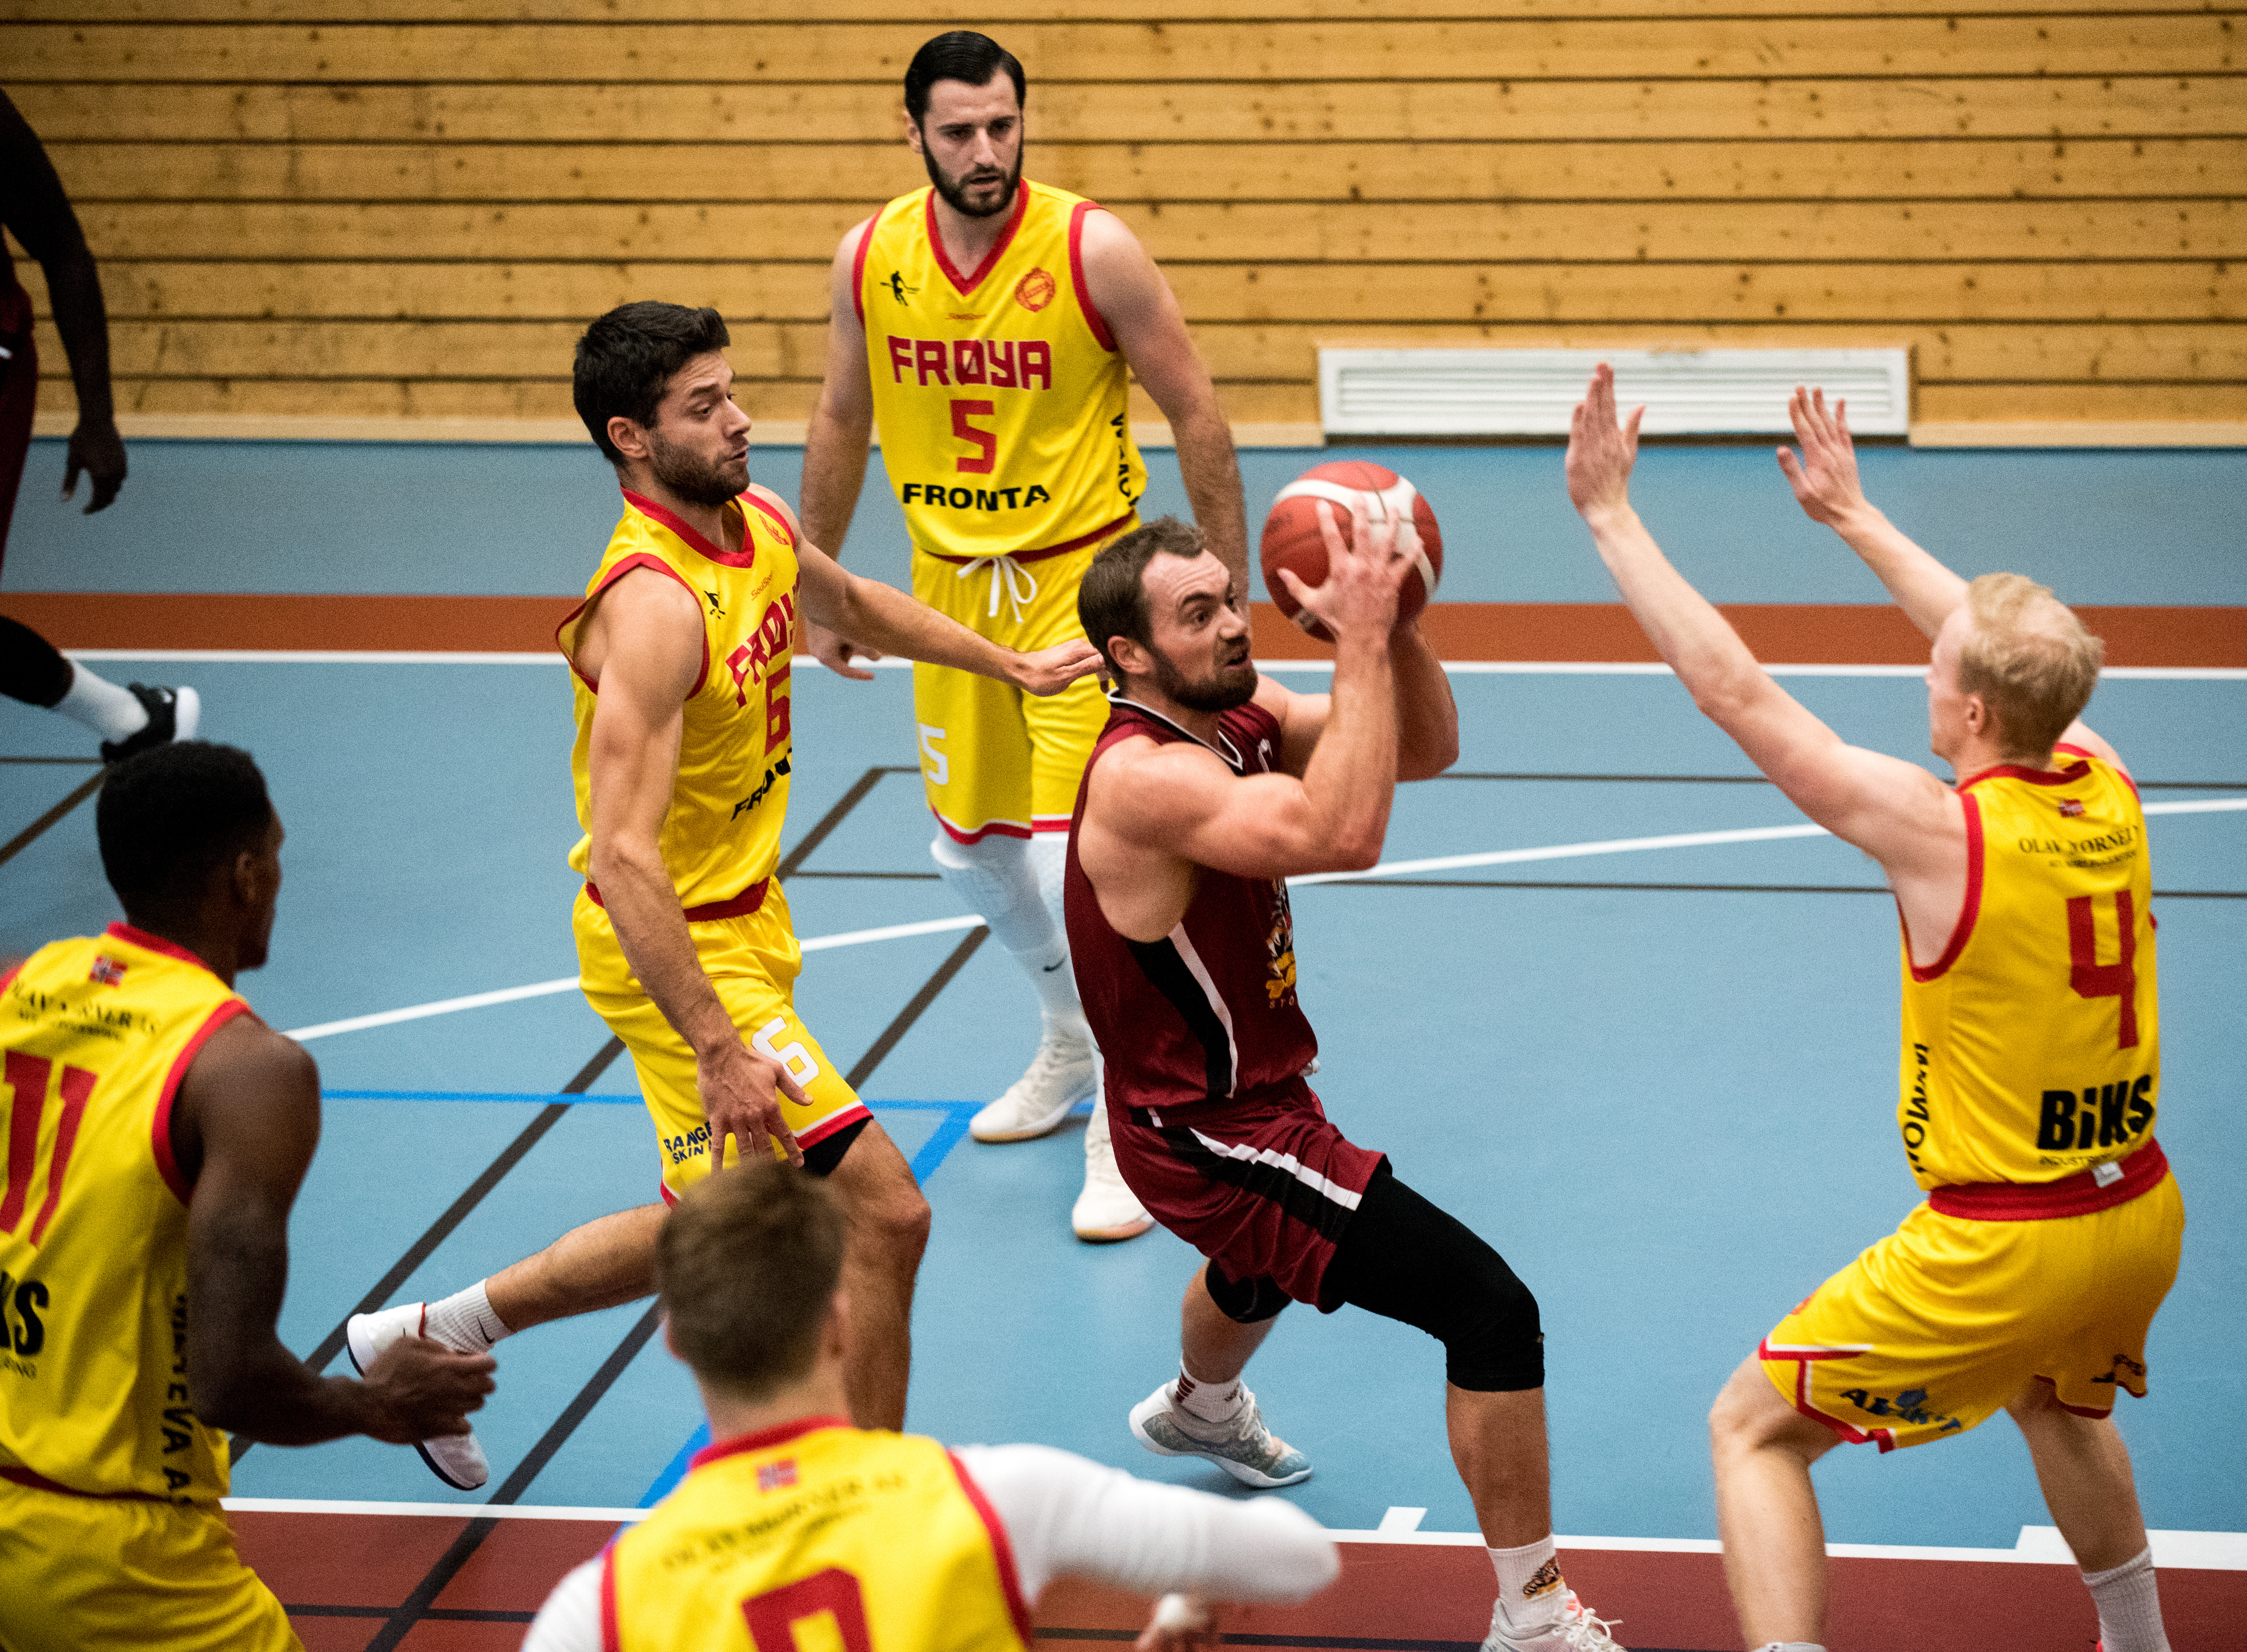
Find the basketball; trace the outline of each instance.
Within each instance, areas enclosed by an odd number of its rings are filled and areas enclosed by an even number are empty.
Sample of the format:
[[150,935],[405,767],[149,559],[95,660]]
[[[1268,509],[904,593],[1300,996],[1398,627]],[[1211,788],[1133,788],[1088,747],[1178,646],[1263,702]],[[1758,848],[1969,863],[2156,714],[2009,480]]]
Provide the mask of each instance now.
[[1442,569],[1441,536],[1432,509],[1410,481],[1382,466],[1363,461],[1342,461],[1317,465],[1281,489],[1267,518],[1261,536],[1260,560],[1267,593],[1279,610],[1312,636],[1328,642],[1335,640],[1325,625],[1303,610],[1276,574],[1283,567],[1311,588],[1322,584],[1327,577],[1328,555],[1317,514],[1317,501],[1331,502],[1338,530],[1349,541],[1353,502],[1363,501],[1371,520],[1400,519],[1399,545],[1418,562],[1399,591],[1398,622],[1414,618],[1436,591]]

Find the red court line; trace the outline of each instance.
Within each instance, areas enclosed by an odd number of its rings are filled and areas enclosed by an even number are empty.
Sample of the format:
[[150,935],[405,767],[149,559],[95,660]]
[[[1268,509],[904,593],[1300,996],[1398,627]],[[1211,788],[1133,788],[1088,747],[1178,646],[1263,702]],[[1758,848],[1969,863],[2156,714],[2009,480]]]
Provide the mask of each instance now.
[[[2096,1617],[2073,1567],[2014,1562],[1841,1558],[1833,1560],[1832,1634],[1837,1645],[1929,1652],[1985,1652],[2000,1632],[2008,1652],[2080,1652],[2097,1636]],[[458,1518],[237,1512],[231,1515],[242,1554],[287,1605],[362,1608],[363,1618],[295,1613],[292,1621],[310,1652],[359,1652],[467,1524],[473,1507]],[[1222,1627],[1253,1645],[1474,1649],[1486,1628],[1493,1584],[1487,1557],[1475,1546],[1343,1543],[1343,1576],[1331,1590],[1304,1607],[1227,1607]],[[1622,1642],[1643,1652],[1711,1652],[1739,1644],[1718,1555],[1709,1553],[1576,1549],[1561,1553],[1567,1579],[1602,1616],[1620,1620]],[[531,1614],[564,1570],[597,1553],[616,1529],[606,1521],[504,1520],[434,1604],[437,1612]],[[2164,1568],[2160,1578],[2166,1626],[2178,1646],[2226,1646],[2247,1616],[2247,1572]],[[1042,1642],[1052,1649],[1089,1648],[1145,1625],[1148,1601],[1066,1579],[1048,1588],[1035,1614]],[[525,1616],[506,1620],[426,1619],[404,1638],[400,1652],[496,1652],[520,1645]]]
[[[0,611],[67,648],[544,652],[553,650],[554,627],[573,605],[569,597],[13,592],[0,595]],[[1433,604],[1421,623],[1438,656],[1451,660],[1652,662],[1656,656],[1627,610],[1618,604],[1459,603]],[[1773,664],[1920,665],[1927,659],[1927,645],[1898,611],[1884,604],[1725,604],[1724,609],[1757,657]],[[2092,630],[2107,640],[2107,663],[2117,666],[2247,668],[2247,607],[2088,606],[2079,610]],[[1266,659],[1316,659],[1330,654],[1266,604],[1256,604],[1253,614],[1255,650]]]

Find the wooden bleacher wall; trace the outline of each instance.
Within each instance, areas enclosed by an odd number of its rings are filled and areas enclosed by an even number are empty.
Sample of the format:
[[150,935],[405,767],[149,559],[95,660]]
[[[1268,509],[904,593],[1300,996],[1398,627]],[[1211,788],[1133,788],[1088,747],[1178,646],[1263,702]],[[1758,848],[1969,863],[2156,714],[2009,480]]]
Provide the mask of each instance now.
[[[1157,0],[1008,0],[968,17],[1019,53],[1029,71],[1030,174],[1103,200],[1134,227],[1167,271],[1237,424],[1304,428],[1316,421],[1315,344],[1912,345],[1919,418],[1929,431],[2024,421],[2247,428],[2247,81],[2241,75],[2245,12],[2171,0],[1225,0],[1182,22]],[[591,315],[635,297],[716,304],[731,320],[748,404],[770,427],[805,418],[822,371],[825,263],[844,229],[922,175],[898,138],[898,76],[935,23],[878,0],[0,0],[0,81],[45,140],[102,263],[124,414],[567,420],[570,343]],[[65,414],[72,395],[57,339],[42,324],[43,409]]]

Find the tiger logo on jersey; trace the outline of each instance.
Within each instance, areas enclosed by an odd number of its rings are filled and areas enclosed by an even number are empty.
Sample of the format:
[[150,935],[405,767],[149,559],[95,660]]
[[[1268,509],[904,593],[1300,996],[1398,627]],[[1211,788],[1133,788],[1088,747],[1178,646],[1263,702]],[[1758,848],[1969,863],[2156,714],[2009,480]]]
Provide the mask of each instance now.
[[1270,977],[1266,983],[1269,1008],[1293,1007],[1296,1003],[1297,966],[1293,940],[1291,908],[1285,882],[1274,879],[1275,902],[1274,919],[1267,938],[1267,950],[1270,963]]

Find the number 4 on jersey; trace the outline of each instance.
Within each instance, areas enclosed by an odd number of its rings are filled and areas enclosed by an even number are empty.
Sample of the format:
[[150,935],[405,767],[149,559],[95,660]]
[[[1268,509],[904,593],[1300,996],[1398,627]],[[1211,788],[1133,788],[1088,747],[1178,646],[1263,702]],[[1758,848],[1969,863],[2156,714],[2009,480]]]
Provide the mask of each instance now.
[[2139,1042],[2135,1001],[2136,982],[2134,969],[2134,909],[2131,892],[2123,889],[2114,895],[2119,960],[2107,965],[2097,960],[2093,896],[2072,898],[2067,900],[2071,987],[2076,994],[2089,1000],[2113,996],[2119,1000],[2118,1049],[2135,1048]]

